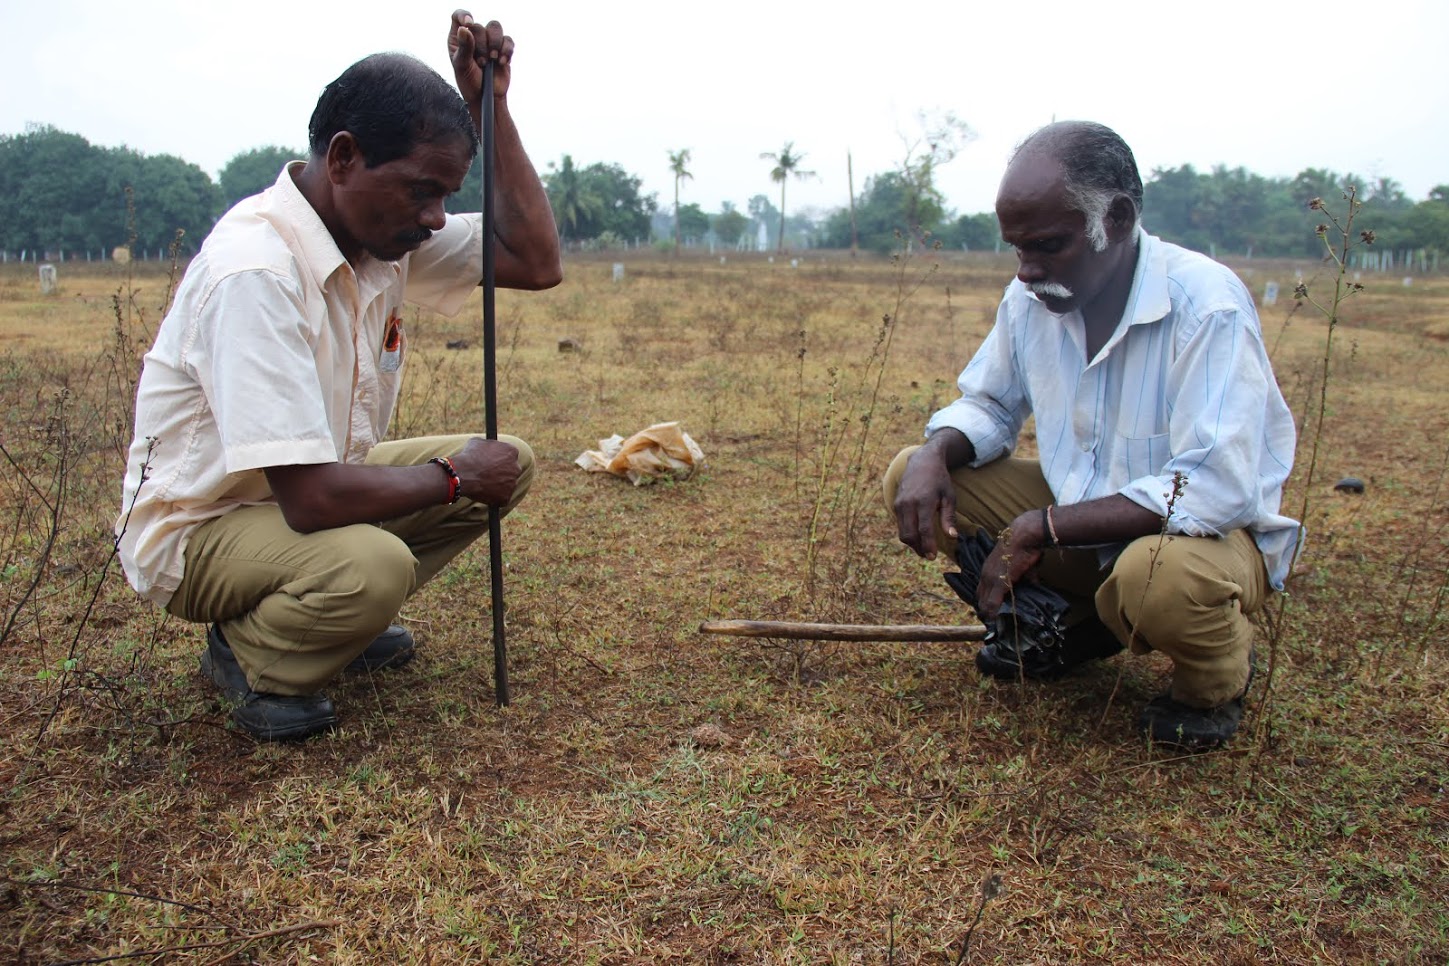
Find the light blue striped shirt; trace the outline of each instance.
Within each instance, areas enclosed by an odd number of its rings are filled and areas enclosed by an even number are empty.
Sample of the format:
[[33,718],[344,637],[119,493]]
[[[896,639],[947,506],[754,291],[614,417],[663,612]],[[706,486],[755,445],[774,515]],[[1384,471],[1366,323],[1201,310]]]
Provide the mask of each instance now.
[[[1089,365],[1085,357],[1085,331],[1080,312],[1055,317],[1015,279],[1007,287],[992,330],[957,381],[962,397],[931,416],[926,433],[951,426],[972,442],[979,466],[1012,451],[1025,420],[1034,413],[1041,469],[1058,503],[1069,504],[1119,494],[1166,517],[1175,472],[1188,480],[1171,509],[1167,530],[1193,536],[1219,536],[1247,527],[1261,550],[1272,585],[1281,590],[1298,536],[1298,522],[1280,514],[1283,484],[1293,464],[1296,436],[1295,423],[1272,373],[1252,298],[1238,278],[1222,264],[1139,231],[1140,251],[1122,322]],[[1104,551],[1104,563],[1120,548]]]

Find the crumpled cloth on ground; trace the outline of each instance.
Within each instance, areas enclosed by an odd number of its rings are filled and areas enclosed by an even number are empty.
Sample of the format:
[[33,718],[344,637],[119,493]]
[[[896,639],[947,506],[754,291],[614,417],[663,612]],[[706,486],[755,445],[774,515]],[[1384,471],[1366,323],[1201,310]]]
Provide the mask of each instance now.
[[[995,619],[986,623],[987,631],[984,644],[995,643],[1017,653],[1025,664],[1030,651],[1041,650],[1042,657],[1060,662],[1065,638],[1064,620],[1069,604],[1058,592],[1043,584],[1023,580],[1016,583],[1005,599]],[[945,581],[961,599],[977,610],[976,593],[984,564],[996,542],[985,529],[978,529],[975,536],[959,536],[955,556],[961,572],[944,574]]]
[[678,421],[655,424],[625,439],[618,435],[599,440],[599,449],[586,451],[575,460],[575,464],[590,472],[605,472],[629,479],[636,487],[663,478],[686,480],[706,464],[704,454],[692,438],[680,428]]

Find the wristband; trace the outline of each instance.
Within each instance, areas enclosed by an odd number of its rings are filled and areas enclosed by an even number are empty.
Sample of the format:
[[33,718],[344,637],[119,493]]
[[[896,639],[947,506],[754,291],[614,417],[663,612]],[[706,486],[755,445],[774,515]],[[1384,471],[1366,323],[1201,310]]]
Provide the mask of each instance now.
[[461,494],[461,481],[449,458],[444,456],[432,458],[427,462],[441,466],[447,476],[449,489],[447,503],[451,505],[457,502]]
[[1060,546],[1060,542],[1056,533],[1052,516],[1052,507],[1049,505],[1043,509],[1045,545],[1048,548],[1055,548]]

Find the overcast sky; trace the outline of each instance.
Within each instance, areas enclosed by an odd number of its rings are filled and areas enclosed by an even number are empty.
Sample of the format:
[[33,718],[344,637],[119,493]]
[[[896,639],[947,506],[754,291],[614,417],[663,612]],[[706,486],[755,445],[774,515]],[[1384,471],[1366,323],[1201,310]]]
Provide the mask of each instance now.
[[[974,129],[975,139],[937,177],[949,206],[963,213],[990,210],[1006,156],[1023,135],[1053,119],[1092,119],[1112,126],[1133,146],[1145,178],[1154,167],[1240,165],[1266,176],[1290,176],[1309,166],[1396,178],[1415,201],[1449,179],[1449,4],[1441,0],[1192,2],[1165,0],[877,3],[723,0],[711,3],[574,0],[506,0],[471,10],[480,19],[498,19],[518,43],[510,105],[539,171],[569,153],[580,166],[599,161],[621,164],[666,206],[674,197],[667,153],[688,148],[693,179],[682,184],[681,199],[711,212],[761,193],[779,199],[760,154],[793,143],[817,178],[789,183],[788,209],[833,208],[848,203],[846,156],[852,154],[857,193],[868,176],[892,169],[921,134],[920,112],[952,111]],[[323,86],[356,59],[381,49],[411,52],[450,77],[444,42],[452,6],[413,2],[281,0],[73,0],[58,7],[21,0],[0,1],[0,134],[19,134],[30,121],[81,134],[95,144],[179,155],[214,176],[233,154],[265,144],[304,147],[308,117]]]

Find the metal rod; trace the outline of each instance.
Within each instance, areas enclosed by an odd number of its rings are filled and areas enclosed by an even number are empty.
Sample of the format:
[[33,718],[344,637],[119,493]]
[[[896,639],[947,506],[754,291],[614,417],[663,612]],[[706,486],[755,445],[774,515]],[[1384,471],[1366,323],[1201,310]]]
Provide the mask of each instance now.
[[[483,73],[481,150],[482,156],[482,242],[484,274],[482,285],[483,321],[484,396],[486,437],[492,441],[498,438],[495,319],[495,258],[494,239],[495,223],[494,200],[495,123],[494,118],[494,61],[487,55]],[[510,704],[505,621],[500,507],[489,505],[489,536],[495,696],[498,708]]]
[[986,629],[983,625],[866,625],[735,620],[703,622],[699,627],[699,632],[734,636],[860,642],[965,642],[980,641],[985,637]]

